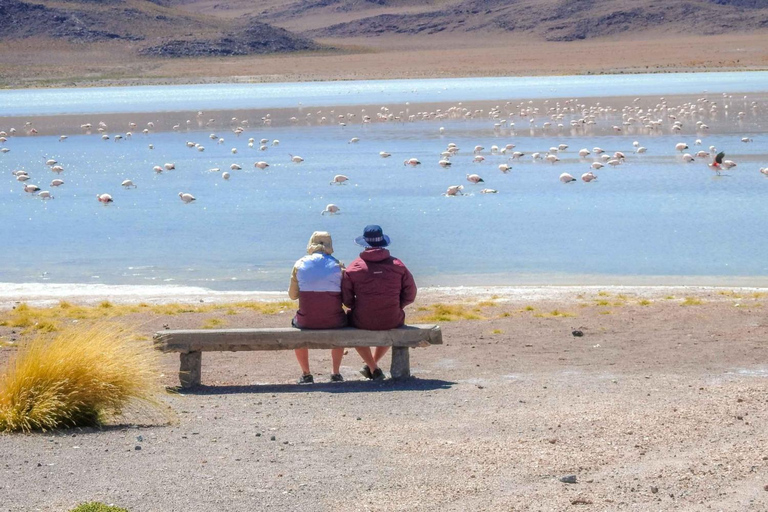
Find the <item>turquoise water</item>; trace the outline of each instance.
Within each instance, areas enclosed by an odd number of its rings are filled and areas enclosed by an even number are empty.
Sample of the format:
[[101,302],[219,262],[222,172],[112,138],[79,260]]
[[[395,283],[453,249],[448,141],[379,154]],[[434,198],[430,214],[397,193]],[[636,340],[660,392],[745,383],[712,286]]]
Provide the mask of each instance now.
[[[720,114],[707,119],[711,133],[695,133],[694,119],[686,118],[682,133],[613,133],[610,126],[621,124],[621,112],[602,116],[592,134],[529,132],[526,121],[516,117],[517,132],[496,129],[489,118],[429,121],[338,126],[282,126],[249,128],[238,138],[228,132],[226,144],[214,144],[207,130],[137,134],[120,142],[102,141],[99,135],[72,135],[63,143],[56,137],[12,137],[4,145],[12,150],[0,156],[0,238],[3,242],[0,283],[50,282],[125,285],[177,284],[223,290],[281,290],[286,287],[292,263],[303,254],[309,234],[318,229],[332,232],[337,257],[349,263],[359,251],[352,241],[366,224],[379,223],[392,238],[392,251],[411,268],[420,284],[443,285],[532,283],[578,283],[586,276],[602,276],[605,283],[635,275],[640,283],[653,276],[720,276],[725,280],[768,276],[768,237],[764,236],[768,207],[768,179],[757,170],[768,165],[765,96],[754,110],[746,99],[727,100],[714,92],[710,98],[722,104]],[[596,146],[627,153],[626,164],[597,171],[597,182],[563,184],[557,179],[564,171],[579,177],[594,159],[580,159],[577,150]],[[703,159],[687,165],[673,147],[685,140],[694,152],[712,145],[727,152],[739,167],[715,177]],[[527,154],[507,175],[497,169],[508,158],[488,153],[489,146],[512,143]],[[27,169],[33,182],[56,197],[47,201],[25,193],[10,170]],[[570,145],[557,164],[531,161],[530,154],[562,143]],[[438,166],[439,155],[450,141],[462,148],[449,170]],[[247,137],[279,139],[281,145],[261,151],[247,147]],[[465,197],[442,196],[449,185],[465,184]],[[473,164],[472,147],[483,144],[486,162]],[[55,158],[66,170],[57,177],[44,162]],[[486,183],[473,186],[464,179],[467,173],[480,173]],[[152,167],[173,161],[177,169],[157,175]],[[104,207],[95,198],[98,193],[111,193],[115,202]],[[346,186],[328,185],[335,173],[349,176]],[[338,204],[341,214],[320,215],[327,203]],[[184,205],[177,193],[192,193],[198,200]],[[633,154],[634,139],[649,149],[646,154]],[[404,158],[420,158],[418,168],[403,167]],[[187,140],[206,145],[204,153],[186,147]],[[119,183],[131,178],[138,188],[123,190]],[[266,171],[253,168],[257,160],[270,162]],[[306,158],[300,165],[290,161],[289,153]],[[60,188],[48,186],[55,177],[66,181]],[[232,173],[228,182],[211,167]],[[483,187],[497,189],[499,194],[479,194]],[[392,152],[392,158],[379,158],[379,151]],[[743,120],[734,116],[739,110],[749,113]],[[242,170],[229,171],[230,164],[241,164]],[[641,101],[651,107],[658,97]],[[698,137],[704,145],[692,146]]]
[[768,79],[768,72],[720,72],[716,73],[692,73],[574,76],[391,80],[249,84],[224,84],[91,88],[29,89],[0,91],[0,116],[25,116],[86,113],[155,112],[295,107],[301,104],[308,106],[391,104],[410,102],[464,101],[504,99],[574,97],[581,98],[611,96],[755,92],[765,90]]

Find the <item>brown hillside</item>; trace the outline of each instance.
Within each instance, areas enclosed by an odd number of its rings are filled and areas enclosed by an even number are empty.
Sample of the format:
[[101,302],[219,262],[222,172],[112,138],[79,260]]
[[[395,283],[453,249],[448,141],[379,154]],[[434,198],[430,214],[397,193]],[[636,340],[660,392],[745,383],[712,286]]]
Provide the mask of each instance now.
[[44,1],[0,0],[0,40],[33,39],[63,39],[70,43],[85,44],[113,41],[130,42],[129,48],[141,54],[170,57],[209,55],[241,55],[309,50],[318,48],[317,44],[307,38],[258,21],[250,17],[244,17],[233,22],[216,17],[186,13],[174,8],[165,0],[74,0]]

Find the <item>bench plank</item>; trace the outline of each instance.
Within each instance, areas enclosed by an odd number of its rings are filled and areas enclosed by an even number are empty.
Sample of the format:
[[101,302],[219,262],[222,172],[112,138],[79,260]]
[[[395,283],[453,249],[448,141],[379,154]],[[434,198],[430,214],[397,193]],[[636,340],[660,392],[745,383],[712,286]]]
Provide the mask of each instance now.
[[386,346],[399,347],[415,347],[442,344],[442,334],[439,326],[428,324],[418,324],[385,331],[370,331],[351,328],[320,330],[304,330],[293,328],[190,330],[169,330],[156,333],[154,338],[156,348],[165,352],[240,351],[267,350],[282,350],[299,348],[326,349],[338,347]]

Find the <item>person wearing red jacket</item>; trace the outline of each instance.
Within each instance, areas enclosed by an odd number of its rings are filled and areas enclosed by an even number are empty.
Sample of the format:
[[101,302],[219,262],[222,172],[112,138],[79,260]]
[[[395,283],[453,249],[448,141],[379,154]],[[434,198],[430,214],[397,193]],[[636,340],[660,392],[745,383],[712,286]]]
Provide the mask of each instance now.
[[[370,225],[365,227],[363,235],[355,239],[356,243],[366,248],[348,267],[342,276],[342,300],[344,305],[349,308],[348,317],[351,325],[359,329],[374,330],[388,330],[403,326],[405,318],[403,308],[415,301],[417,289],[413,276],[402,261],[391,256],[386,248],[390,243],[390,239],[378,225]],[[377,347],[372,354],[370,347],[358,347],[356,349],[366,364],[360,372],[369,379],[379,380],[384,378],[384,374],[378,366],[378,362],[390,347]]]

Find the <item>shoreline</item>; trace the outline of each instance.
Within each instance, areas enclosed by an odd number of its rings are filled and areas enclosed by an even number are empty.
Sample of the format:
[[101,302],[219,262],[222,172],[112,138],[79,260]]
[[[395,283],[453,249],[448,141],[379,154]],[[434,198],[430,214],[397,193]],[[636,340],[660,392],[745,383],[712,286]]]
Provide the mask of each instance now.
[[[22,284],[0,283],[0,311],[8,310],[22,303],[37,307],[51,307],[65,301],[87,306],[95,305],[107,299],[115,305],[133,305],[144,303],[153,305],[202,303],[219,305],[244,301],[267,302],[281,302],[289,300],[286,291],[217,291],[193,286],[87,285],[26,283]],[[606,285],[587,284],[583,285],[502,285],[480,286],[426,286],[419,289],[417,303],[455,303],[464,301],[493,300],[503,304],[528,301],[568,301],[579,295],[604,293],[629,295],[639,298],[652,298],[672,295],[682,299],[686,296],[705,297],[710,299],[727,300],[734,294],[768,294],[768,286],[726,285],[632,285],[620,284]]]
[[184,86],[205,85],[278,84],[334,82],[381,81],[408,80],[430,80],[468,78],[503,78],[585,76],[686,74],[764,72],[768,70],[768,65],[747,67],[735,67],[699,68],[682,67],[667,69],[646,69],[636,68],[575,72],[562,72],[554,71],[529,74],[518,73],[500,74],[477,74],[456,72],[445,74],[433,74],[416,77],[393,75],[378,77],[317,76],[313,77],[297,77],[293,80],[287,81],[284,75],[237,75],[218,77],[214,76],[110,79],[82,80],[82,81],[65,78],[43,84],[36,82],[24,87],[0,84],[0,91],[31,90],[98,88]]

